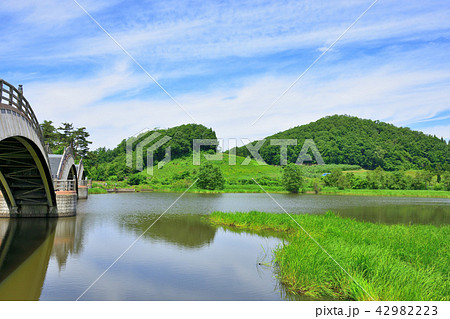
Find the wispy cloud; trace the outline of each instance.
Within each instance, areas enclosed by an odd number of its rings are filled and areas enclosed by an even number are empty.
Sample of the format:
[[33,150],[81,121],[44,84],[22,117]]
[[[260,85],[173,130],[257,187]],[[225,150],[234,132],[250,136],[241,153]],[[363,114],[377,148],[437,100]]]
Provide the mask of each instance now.
[[[332,114],[348,114],[387,121],[404,126],[424,122],[420,129],[449,138],[448,125],[428,121],[450,109],[448,87],[450,80],[450,16],[446,1],[435,1],[425,4],[421,1],[400,2],[391,0],[379,1],[337,44],[316,66],[249,131],[248,124],[265,108],[329,45],[372,2],[365,0],[341,1],[224,1],[216,2],[188,1],[93,1],[80,0],[81,4],[198,120],[217,130],[222,138],[232,134],[252,138],[258,138]],[[179,110],[72,1],[43,0],[38,2],[26,0],[20,2],[8,0],[3,3],[0,13],[5,30],[0,35],[0,72],[7,81],[25,84],[25,92],[40,119],[75,122],[79,126],[87,126],[97,146],[113,146],[123,138],[145,127],[178,125],[190,121]]]

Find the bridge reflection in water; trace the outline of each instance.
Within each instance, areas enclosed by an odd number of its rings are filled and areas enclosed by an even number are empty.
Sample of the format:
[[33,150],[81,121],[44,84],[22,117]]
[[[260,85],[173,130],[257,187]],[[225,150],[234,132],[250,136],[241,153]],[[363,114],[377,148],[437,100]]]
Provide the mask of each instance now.
[[0,220],[2,235],[0,250],[0,300],[37,300],[39,299],[52,249],[57,221],[53,219],[11,219],[9,220]]
[[[83,214],[77,216],[57,219],[41,218],[0,219],[0,300],[39,300],[43,289],[49,263],[53,260],[57,264],[59,271],[64,271],[69,255],[78,255],[82,253],[87,221],[87,216]],[[216,234],[217,229],[202,220],[203,216],[195,215],[168,215],[160,219],[144,236],[143,240],[155,241],[186,249],[199,249],[212,243]],[[151,214],[147,215],[132,214],[116,219],[116,223],[137,235],[141,234],[157,219],[158,215]]]
[[60,270],[64,267],[69,254],[77,254],[81,249],[83,232],[81,230],[83,215],[79,218],[74,217],[63,219],[34,218],[6,219],[0,219],[0,300],[39,300],[44,283],[50,258],[54,255]]

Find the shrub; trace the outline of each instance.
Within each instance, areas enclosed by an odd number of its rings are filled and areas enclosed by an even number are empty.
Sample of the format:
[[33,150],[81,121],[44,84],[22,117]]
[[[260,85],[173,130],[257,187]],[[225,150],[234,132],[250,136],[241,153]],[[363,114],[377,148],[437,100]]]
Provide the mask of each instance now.
[[286,165],[283,170],[282,179],[282,184],[284,188],[288,191],[292,193],[298,193],[300,187],[302,187],[303,181],[302,174],[300,166],[291,163],[291,164]]
[[219,189],[224,189],[225,180],[221,171],[219,167],[216,167],[209,163],[206,163],[200,167],[198,176],[197,186],[202,189],[212,190]]
[[375,169],[376,170],[367,173],[367,179],[369,188],[374,189],[384,189],[386,185],[386,175],[383,169],[379,166]]
[[138,185],[142,183],[144,178],[144,177],[138,174],[134,174],[130,176],[129,177],[127,181],[128,185]]

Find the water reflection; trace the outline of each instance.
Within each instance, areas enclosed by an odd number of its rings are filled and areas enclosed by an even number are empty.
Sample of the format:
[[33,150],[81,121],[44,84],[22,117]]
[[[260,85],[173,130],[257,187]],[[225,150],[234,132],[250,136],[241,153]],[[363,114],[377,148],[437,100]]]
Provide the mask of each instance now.
[[82,251],[84,216],[72,217],[74,218],[48,219],[44,218],[0,219],[0,300],[39,300],[46,275],[48,266],[51,256],[55,258],[61,272],[64,267],[70,254],[78,254]]
[[[300,194],[272,194],[273,198],[288,212],[294,214],[322,214],[330,210],[343,216],[354,218],[358,220],[388,224],[423,224],[444,225],[450,224],[450,199],[444,198],[383,197],[314,195]],[[207,214],[214,211],[237,212],[235,211],[246,212],[254,210],[275,213],[283,213],[282,209],[269,197],[265,194],[200,194],[186,193],[181,200],[171,207],[170,211],[165,215],[176,214],[182,215],[189,214],[195,215],[202,214]],[[89,201],[88,205],[99,205],[93,208],[97,211],[106,210],[105,214],[121,215],[126,212],[137,214],[160,214],[176,200],[178,193],[135,193],[131,194],[119,194],[97,195],[98,202]]]
[[40,296],[46,273],[52,249],[57,221],[56,219],[43,219],[28,218],[26,219],[4,219],[0,220],[0,236],[2,234],[0,250],[0,300],[38,300]]
[[[137,284],[133,284],[133,293],[127,290],[127,285],[121,285],[121,299],[134,300],[150,299],[150,300],[269,300],[277,299],[284,300],[318,300],[309,297],[293,295],[287,292],[285,287],[275,279],[272,262],[272,249],[282,242],[284,237],[282,233],[270,231],[247,231],[236,228],[212,226],[204,215],[168,214],[163,216],[155,223],[159,215],[142,213],[118,216],[117,220],[120,226],[128,232],[132,231],[136,237],[145,232],[149,226],[153,225],[145,234],[142,239],[150,242],[145,247],[151,247],[151,251],[144,252],[147,248],[142,247],[140,251],[146,257],[133,259],[132,265],[138,269],[142,267],[141,263],[145,263],[146,271],[141,281],[145,282],[146,289],[136,294]],[[126,280],[118,275],[114,281],[129,282],[133,280],[129,274],[122,273]],[[169,295],[162,294],[161,290],[166,290],[170,287]],[[161,271],[161,264],[165,264],[164,272]],[[164,278],[163,287],[160,282],[160,277]],[[151,255],[152,262],[147,261]],[[159,287],[153,290],[149,287]],[[236,289],[240,285],[245,287]],[[219,292],[215,289],[220,286]],[[115,288],[108,287],[110,291]],[[101,296],[106,300],[110,298]],[[217,236],[217,242],[213,241]],[[167,259],[173,260],[167,263]]]
[[76,255],[80,253],[83,247],[84,231],[85,222],[86,216],[82,215],[78,215],[80,216],[64,218],[59,219],[56,227],[53,247],[52,254],[55,258],[58,264],[59,270],[63,270],[67,262],[68,256],[74,254]]
[[432,207],[424,205],[412,205],[404,206],[395,204],[393,205],[357,207],[347,207],[334,210],[340,215],[340,216],[354,218],[358,220],[375,223],[392,224],[429,224],[437,226],[450,224],[450,206],[438,206]]
[[119,221],[120,225],[130,230],[134,231],[137,236],[141,235],[150,225],[155,224],[145,233],[144,238],[149,238],[154,240],[161,241],[181,247],[188,248],[200,248],[213,242],[216,232],[216,228],[204,221],[204,217],[199,215],[185,215],[169,214],[155,222],[160,215],[134,214],[129,215],[123,215],[119,217]]

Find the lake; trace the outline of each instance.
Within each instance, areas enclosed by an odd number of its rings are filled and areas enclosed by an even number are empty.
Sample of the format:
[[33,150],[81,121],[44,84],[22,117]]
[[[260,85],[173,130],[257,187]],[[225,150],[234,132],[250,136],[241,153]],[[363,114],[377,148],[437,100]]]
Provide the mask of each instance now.
[[[156,219],[181,195],[177,193],[134,193],[120,194],[91,195],[87,201],[79,201],[77,217],[56,219],[0,219],[0,300],[76,300],[150,225],[154,224],[79,300],[308,300],[302,297],[289,295],[276,279],[276,271],[270,264],[272,258],[271,250],[284,242],[280,235],[268,232],[255,234],[210,226],[203,216],[213,211],[246,211],[257,210],[276,213],[283,213],[277,204],[265,194],[202,194],[186,193],[161,219]],[[438,227],[450,223],[450,199],[308,195],[271,194],[290,213],[322,214],[330,209],[343,216],[376,223],[395,224],[432,224]]]

